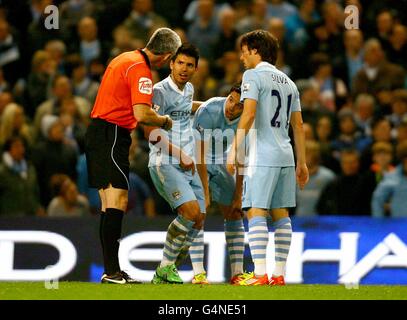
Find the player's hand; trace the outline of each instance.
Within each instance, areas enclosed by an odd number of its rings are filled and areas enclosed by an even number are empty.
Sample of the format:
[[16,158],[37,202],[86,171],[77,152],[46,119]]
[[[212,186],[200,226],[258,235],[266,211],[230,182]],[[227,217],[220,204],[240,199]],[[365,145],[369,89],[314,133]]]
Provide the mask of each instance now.
[[166,119],[162,126],[163,129],[167,131],[171,129],[173,124],[171,117],[167,115],[165,115]]
[[303,165],[297,165],[296,172],[296,179],[300,189],[302,190],[308,182],[309,178],[309,174],[308,169],[306,164],[301,164]]
[[232,148],[229,153],[227,157],[226,168],[228,173],[233,176],[235,175],[236,167],[236,153],[234,149],[235,148]]
[[186,171],[191,171],[193,176],[195,173],[195,164],[192,158],[182,151],[181,152],[180,157],[179,161],[180,161],[180,168]]

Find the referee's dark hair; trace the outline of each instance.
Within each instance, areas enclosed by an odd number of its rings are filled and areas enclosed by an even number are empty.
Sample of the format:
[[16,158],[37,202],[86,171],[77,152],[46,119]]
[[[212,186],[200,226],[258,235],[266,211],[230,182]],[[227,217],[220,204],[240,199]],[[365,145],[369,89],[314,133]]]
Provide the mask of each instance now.
[[276,64],[279,46],[278,39],[269,32],[264,30],[254,30],[243,35],[240,41],[240,48],[246,45],[249,50],[256,49],[258,54],[260,55],[263,61],[268,62],[274,65]]
[[189,43],[183,43],[178,49],[176,53],[172,58],[171,60],[174,62],[176,60],[177,56],[181,54],[186,55],[186,56],[195,58],[195,64],[196,68],[198,66],[199,58],[199,51],[197,47]]
[[239,83],[235,83],[231,88],[229,92],[229,94],[233,92],[235,92],[239,94],[240,96],[241,92],[241,82]]

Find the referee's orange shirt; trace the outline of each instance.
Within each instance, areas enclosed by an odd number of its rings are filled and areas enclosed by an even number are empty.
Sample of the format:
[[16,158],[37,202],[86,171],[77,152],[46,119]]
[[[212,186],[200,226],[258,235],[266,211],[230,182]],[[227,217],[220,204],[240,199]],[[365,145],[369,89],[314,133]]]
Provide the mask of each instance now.
[[99,118],[132,131],[137,125],[137,121],[133,114],[133,105],[138,104],[143,104],[152,105],[153,89],[153,85],[151,71],[148,59],[144,52],[138,50],[134,51],[122,53],[111,61],[106,70],[102,79],[98,92],[94,106],[91,113],[91,118]]

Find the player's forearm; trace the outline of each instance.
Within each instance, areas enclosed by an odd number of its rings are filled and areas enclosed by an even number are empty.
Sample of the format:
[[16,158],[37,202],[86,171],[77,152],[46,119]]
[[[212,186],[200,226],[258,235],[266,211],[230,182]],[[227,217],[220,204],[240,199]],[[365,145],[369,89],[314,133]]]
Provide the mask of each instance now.
[[243,184],[243,175],[239,174],[239,170],[237,170],[236,175],[236,185],[234,195],[234,199],[236,200],[240,200],[242,196]]
[[305,149],[305,134],[303,128],[302,122],[293,126],[293,131],[295,146],[296,153],[297,163],[301,165],[306,164]]
[[166,116],[162,116],[158,114],[148,106],[146,105],[136,105],[133,109],[134,116],[138,123],[149,126],[153,126],[162,127],[164,126],[165,121],[167,121],[167,117]]
[[197,163],[197,165],[196,165],[198,173],[202,183],[205,194],[205,197],[209,192],[208,178],[207,171],[207,167],[205,163]]

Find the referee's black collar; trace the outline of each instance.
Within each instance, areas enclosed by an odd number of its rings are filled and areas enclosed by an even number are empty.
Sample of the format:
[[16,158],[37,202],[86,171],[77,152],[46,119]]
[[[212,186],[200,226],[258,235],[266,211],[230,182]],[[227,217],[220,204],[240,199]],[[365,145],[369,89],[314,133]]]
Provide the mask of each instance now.
[[141,53],[145,60],[149,68],[151,69],[151,66],[150,61],[147,55],[142,49],[138,49],[139,52]]

